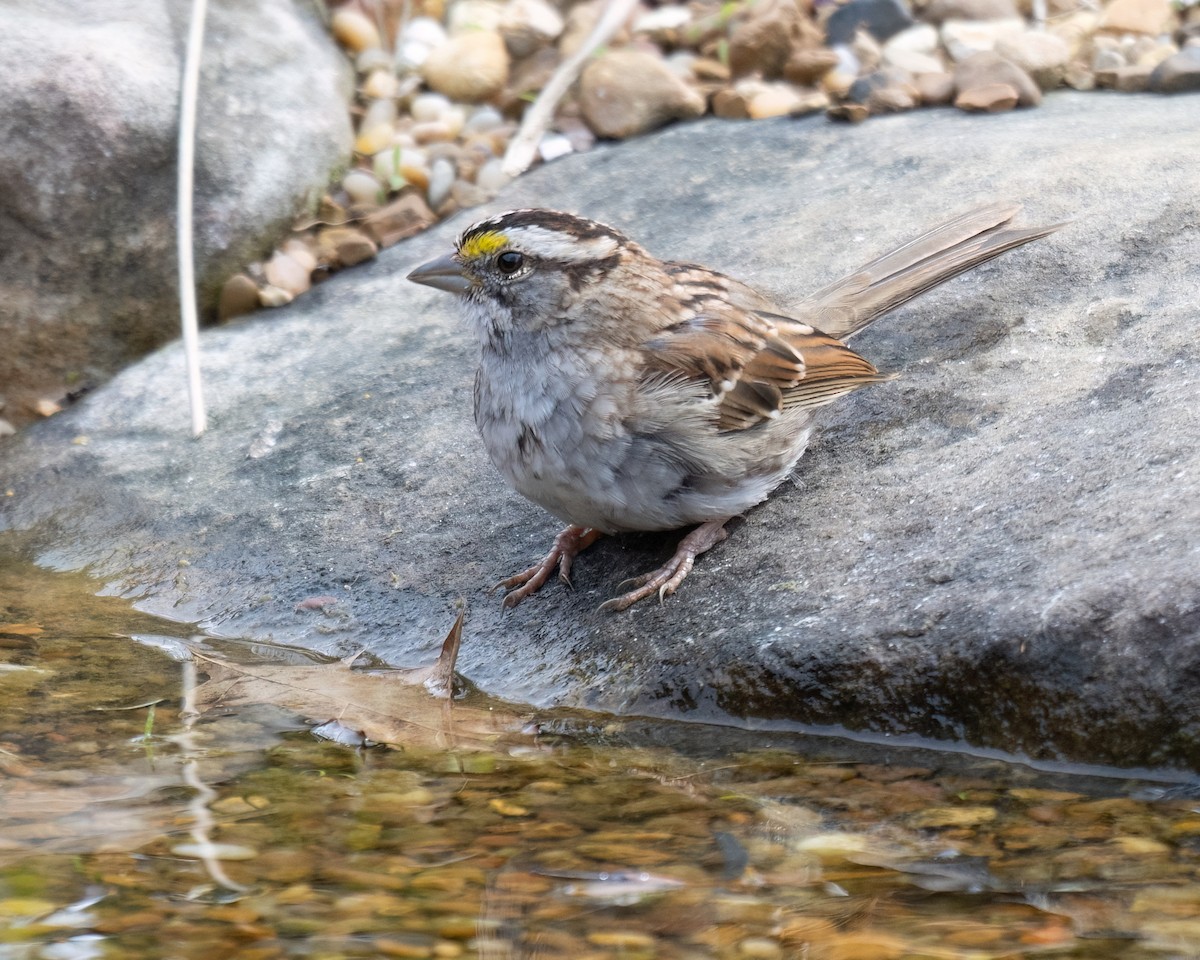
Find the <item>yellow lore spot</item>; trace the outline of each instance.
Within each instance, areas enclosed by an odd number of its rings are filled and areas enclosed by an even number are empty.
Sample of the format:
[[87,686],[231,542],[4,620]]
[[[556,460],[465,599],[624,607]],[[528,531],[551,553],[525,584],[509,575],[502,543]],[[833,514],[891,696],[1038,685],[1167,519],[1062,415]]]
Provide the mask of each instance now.
[[496,252],[508,246],[508,239],[504,234],[494,231],[487,231],[471,236],[465,240],[460,248],[459,252],[462,257],[469,260]]

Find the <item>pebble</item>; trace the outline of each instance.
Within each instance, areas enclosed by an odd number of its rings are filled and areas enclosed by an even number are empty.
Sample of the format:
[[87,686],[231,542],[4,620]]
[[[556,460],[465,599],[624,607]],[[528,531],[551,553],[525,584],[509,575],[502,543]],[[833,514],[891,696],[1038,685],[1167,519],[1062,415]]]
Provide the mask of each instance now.
[[998,38],[995,49],[996,53],[1018,66],[1027,73],[1042,90],[1049,90],[1061,85],[1070,55],[1069,47],[1062,38],[1046,32],[1027,30],[1019,34]]
[[505,6],[498,25],[498,29],[511,56],[516,59],[526,57],[557,39],[565,29],[565,22],[561,12],[545,0],[510,0]]
[[264,267],[264,273],[269,284],[287,291],[293,297],[308,290],[311,285],[311,270],[288,254],[277,250]]
[[365,97],[378,100],[393,98],[399,93],[399,81],[394,72],[389,67],[382,67],[371,70],[362,86],[362,92]]
[[1175,18],[1169,0],[1113,0],[1104,9],[1099,22],[1099,29],[1116,33],[1137,33],[1155,36],[1168,32]]
[[502,159],[495,158],[486,162],[477,172],[475,181],[477,186],[489,194],[494,195],[510,182],[511,178],[504,172]]
[[446,43],[448,35],[440,22],[430,17],[423,16],[413,18],[404,28],[398,39],[394,61],[396,69],[401,73],[419,70],[432,50]]
[[994,50],[996,44],[1002,37],[1016,35],[1025,31],[1025,23],[1021,18],[986,21],[948,20],[941,26],[941,39],[952,60],[961,61],[977,53]]
[[1155,68],[1150,77],[1149,88],[1162,93],[1171,93],[1200,90],[1200,47],[1190,46],[1166,59]]
[[491,97],[500,92],[508,78],[509,56],[503,41],[497,34],[486,32],[474,32],[453,36],[443,44],[430,52],[420,68],[427,85],[455,101],[474,103]]
[[747,105],[747,111],[750,119],[764,119],[782,116],[793,116],[823,110],[829,105],[828,96],[818,91],[803,91],[783,83],[770,85],[752,98]]
[[261,306],[271,308],[283,306],[289,303],[294,299],[292,294],[282,288],[271,285],[266,285],[259,289],[258,294],[259,302]]
[[1013,0],[931,0],[923,13],[923,17],[930,23],[939,24],[949,20],[990,21],[1018,18],[1020,14]]
[[784,78],[799,86],[808,86],[816,84],[840,63],[837,53],[826,48],[807,48],[793,52],[783,67]]
[[489,105],[481,105],[473,110],[465,122],[462,131],[466,135],[489,132],[500,128],[505,122],[503,117],[497,109]]
[[424,199],[419,193],[408,191],[400,194],[396,199],[372,213],[363,222],[363,230],[381,247],[386,247],[415,234],[432,224],[436,218]]
[[1036,106],[1041,100],[1041,90],[1021,68],[994,52],[980,52],[956,64],[954,78],[960,96],[975,89],[1003,84],[1009,87],[1017,94],[1017,104],[1021,106]]
[[350,267],[375,257],[378,252],[378,245],[358,229],[344,227],[335,227],[324,230],[320,236],[321,249],[329,254],[327,261],[341,267]]
[[851,0],[836,9],[826,22],[826,42],[831,45],[849,43],[861,27],[878,40],[885,41],[913,24],[913,19],[906,6],[898,0]]
[[223,323],[236,317],[252,312],[260,306],[257,285],[250,277],[243,273],[236,273],[223,284],[218,301],[218,322]]
[[190,843],[177,844],[171,848],[171,853],[176,856],[194,858],[210,857],[222,861],[243,861],[255,859],[258,855],[258,851],[248,846],[237,844],[217,842],[204,844]]
[[359,169],[354,169],[346,174],[342,182],[342,188],[354,203],[377,205],[382,191],[382,186],[379,180],[369,172]]
[[672,120],[697,118],[704,113],[706,104],[702,96],[668,69],[661,59],[639,50],[620,49],[610,51],[590,61],[584,69],[579,86],[579,103],[584,119],[599,137],[619,139],[650,131]]
[[373,21],[357,9],[344,5],[335,11],[330,20],[330,27],[337,41],[353,52],[359,52],[371,48],[378,48],[382,46],[380,35]]
[[954,105],[962,110],[980,112],[999,112],[1013,109],[1019,101],[1019,94],[1011,85],[1003,83],[992,83],[963,90],[954,100]]
[[538,154],[544,162],[550,162],[573,153],[574,149],[570,140],[565,135],[555,132],[551,132],[544,135],[538,143]]
[[426,193],[429,205],[432,209],[437,210],[448,197],[456,177],[456,170],[454,164],[447,159],[442,158],[435,161],[432,166],[428,187]]

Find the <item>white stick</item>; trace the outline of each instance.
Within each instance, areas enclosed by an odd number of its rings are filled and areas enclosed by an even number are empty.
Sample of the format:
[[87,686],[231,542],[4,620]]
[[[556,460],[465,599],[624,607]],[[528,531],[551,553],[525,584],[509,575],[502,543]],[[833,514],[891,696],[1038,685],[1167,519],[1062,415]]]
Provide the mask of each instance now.
[[206,430],[206,414],[201,380],[193,239],[193,201],[196,113],[207,0],[193,0],[192,10],[182,78],[179,124],[177,202],[177,241],[179,292],[182,331],[185,353],[193,435],[198,436]]
[[519,130],[510,142],[501,167],[507,176],[514,177],[525,171],[532,164],[538,143],[553,117],[556,106],[580,74],[584,64],[594,52],[611,38],[630,15],[639,0],[610,0],[599,20],[581,47],[557,68],[524,116]]

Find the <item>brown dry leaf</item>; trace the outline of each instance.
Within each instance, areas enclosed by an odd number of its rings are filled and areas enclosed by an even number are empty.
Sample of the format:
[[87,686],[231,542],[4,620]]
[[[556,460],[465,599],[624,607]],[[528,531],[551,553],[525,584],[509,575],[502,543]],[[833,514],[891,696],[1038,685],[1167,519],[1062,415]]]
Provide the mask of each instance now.
[[500,742],[531,739],[520,732],[525,720],[512,711],[455,703],[451,697],[454,665],[461,640],[462,614],[446,638],[439,659],[430,667],[370,673],[351,669],[355,657],[329,664],[311,665],[265,664],[242,665],[200,653],[194,653],[210,678],[196,689],[195,706],[202,711],[215,707],[270,703],[320,723],[332,721],[363,734],[370,741],[405,747],[492,749]]

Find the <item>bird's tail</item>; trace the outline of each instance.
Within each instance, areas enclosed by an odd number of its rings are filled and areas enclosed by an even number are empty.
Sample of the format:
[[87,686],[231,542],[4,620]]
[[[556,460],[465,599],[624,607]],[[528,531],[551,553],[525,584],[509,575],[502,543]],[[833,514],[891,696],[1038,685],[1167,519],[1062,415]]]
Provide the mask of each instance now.
[[795,318],[811,324],[830,335],[845,341],[879,317],[938,285],[1007,251],[1054,232],[1065,224],[1042,227],[1010,227],[1009,222],[1021,209],[1020,205],[997,203],[972,211],[933,229],[869,263],[856,272],[806,298],[794,313]]

